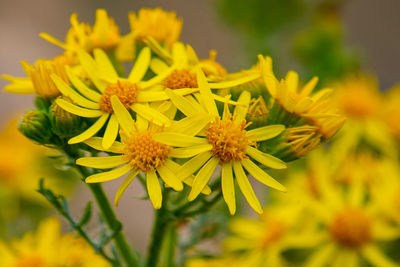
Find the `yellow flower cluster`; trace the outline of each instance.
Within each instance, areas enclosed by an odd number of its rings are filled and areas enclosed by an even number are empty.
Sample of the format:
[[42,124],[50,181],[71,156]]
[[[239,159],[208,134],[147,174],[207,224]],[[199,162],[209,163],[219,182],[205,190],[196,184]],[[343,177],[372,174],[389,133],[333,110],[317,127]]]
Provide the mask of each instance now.
[[95,251],[82,239],[77,237],[70,233],[66,234],[61,234],[61,224],[57,218],[48,218],[43,220],[35,231],[25,233],[23,237],[19,239],[15,239],[5,242],[0,240],[0,265],[6,267],[26,266],[57,267],[89,267],[91,266],[106,267],[112,266],[99,255],[96,255]]
[[223,242],[224,253],[221,259],[191,259],[186,266],[224,266],[230,262],[240,262],[242,266],[272,266],[276,267],[293,266],[318,267],[338,266],[376,266],[399,267],[397,243],[400,237],[400,168],[398,160],[398,149],[392,140],[397,137],[390,129],[385,127],[387,116],[396,116],[387,110],[393,111],[397,92],[396,88],[382,95],[378,90],[374,81],[369,78],[358,76],[346,80],[338,86],[334,94],[341,112],[350,117],[329,149],[322,148],[310,153],[307,158],[305,168],[296,170],[288,169],[287,185],[288,194],[284,196],[271,191],[270,202],[259,219],[234,218],[228,223],[231,233]]
[[[169,187],[176,191],[182,191],[185,184],[192,187],[187,199],[192,202],[202,193],[207,195],[215,191],[221,192],[231,214],[236,212],[236,183],[251,207],[260,214],[263,210],[249,180],[248,174],[266,186],[282,191],[287,189],[268,174],[267,169],[285,169],[287,162],[303,156],[334,135],[344,121],[331,104],[330,89],[313,93],[317,78],[313,79],[303,87],[299,86],[299,77],[293,70],[280,82],[273,73],[271,59],[259,56],[259,62],[255,67],[236,73],[227,73],[226,69],[216,61],[216,52],[211,50],[209,59],[199,59],[193,47],[178,41],[183,21],[174,14],[157,8],[140,10],[138,14],[130,13],[131,32],[121,37],[118,27],[105,10],[99,9],[93,26],[78,21],[76,13],[71,16],[71,27],[64,42],[59,41],[47,34],[41,33],[42,37],[64,49],[64,54],[52,60],[40,60],[35,66],[22,62],[28,78],[2,77],[12,82],[3,90],[16,93],[35,93],[54,105],[80,118],[80,122],[71,117],[66,124],[60,119],[56,121],[57,129],[46,135],[46,106],[34,120],[42,120],[41,129],[44,135],[38,137],[30,130],[26,131],[36,141],[45,144],[66,145],[60,132],[81,122],[84,128],[66,141],[71,146],[75,145],[87,151],[94,152],[88,146],[100,151],[107,152],[109,156],[84,157],[77,160],[78,165],[105,170],[86,177],[86,183],[106,182],[128,174],[116,193],[115,205],[136,176],[144,174],[147,191],[154,208],[159,209],[162,205],[162,189]],[[133,59],[132,69],[124,75],[122,60],[128,58]],[[263,93],[255,94],[251,88],[259,84],[263,89]],[[221,171],[220,179],[211,178],[215,171]],[[267,117],[260,122],[257,118],[260,114]],[[212,187],[208,187],[209,180],[215,180]]]

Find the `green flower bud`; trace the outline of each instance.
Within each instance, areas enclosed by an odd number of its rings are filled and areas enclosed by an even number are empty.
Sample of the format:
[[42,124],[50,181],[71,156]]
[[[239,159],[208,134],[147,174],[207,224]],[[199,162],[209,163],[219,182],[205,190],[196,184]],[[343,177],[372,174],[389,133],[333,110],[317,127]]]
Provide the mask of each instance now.
[[[81,118],[64,110],[56,104],[56,101],[54,101],[49,110],[49,118],[52,129],[55,134],[59,136],[64,138],[68,138],[78,134],[81,130],[82,123]],[[70,99],[64,96],[60,96],[60,98],[67,101],[72,102]]]
[[35,96],[34,102],[37,109],[39,110],[47,113],[48,110],[51,105],[54,98],[48,98],[37,96],[36,98]]
[[45,114],[38,110],[31,110],[26,112],[19,123],[18,126],[19,131],[28,138],[40,144],[48,144],[52,136],[52,133],[50,128],[50,124]]

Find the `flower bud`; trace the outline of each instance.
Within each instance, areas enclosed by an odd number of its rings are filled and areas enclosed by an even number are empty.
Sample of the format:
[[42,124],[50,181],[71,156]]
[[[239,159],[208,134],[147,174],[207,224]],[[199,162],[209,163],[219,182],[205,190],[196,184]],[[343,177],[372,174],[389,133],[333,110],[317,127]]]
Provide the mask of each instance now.
[[26,112],[19,123],[18,126],[19,131],[28,138],[40,144],[48,144],[50,139],[52,135],[50,124],[45,114],[38,110],[31,110]]
[[[66,111],[57,105],[55,100],[49,110],[49,118],[52,129],[55,134],[61,137],[66,138],[72,137],[80,132],[82,123],[81,119],[77,116]],[[72,101],[64,96],[58,97],[70,102]]]

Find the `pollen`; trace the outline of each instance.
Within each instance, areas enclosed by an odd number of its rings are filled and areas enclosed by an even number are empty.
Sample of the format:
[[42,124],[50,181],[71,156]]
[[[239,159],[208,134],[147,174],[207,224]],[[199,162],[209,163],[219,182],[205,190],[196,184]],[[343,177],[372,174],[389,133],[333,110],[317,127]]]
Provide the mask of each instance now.
[[180,69],[182,70],[175,70],[164,80],[163,85],[167,88],[173,89],[190,88],[198,88],[196,74],[185,69]]
[[333,222],[330,226],[330,232],[333,238],[340,244],[346,247],[355,249],[359,248],[363,245],[371,240],[371,221],[362,210],[355,208],[348,208],[343,211],[337,214],[337,215]]
[[126,140],[124,142],[125,146],[123,152],[127,160],[130,162],[131,166],[139,168],[141,171],[145,172],[156,169],[157,167],[162,166],[165,162],[171,149],[168,145],[163,144],[153,140],[152,136],[156,133],[156,131],[148,130],[147,131],[135,134]]
[[112,113],[113,111],[110,100],[111,96],[116,95],[128,111],[132,104],[136,103],[139,87],[135,84],[128,81],[118,81],[117,83],[108,85],[103,93],[99,103],[100,109],[108,113]]
[[245,156],[246,146],[254,144],[248,140],[245,129],[248,125],[246,124],[245,120],[239,123],[235,123],[232,118],[221,120],[218,117],[215,122],[210,123],[206,135],[209,143],[213,146],[212,151],[213,155],[219,158],[220,162],[223,163],[233,162],[239,160],[247,158],[246,154]]

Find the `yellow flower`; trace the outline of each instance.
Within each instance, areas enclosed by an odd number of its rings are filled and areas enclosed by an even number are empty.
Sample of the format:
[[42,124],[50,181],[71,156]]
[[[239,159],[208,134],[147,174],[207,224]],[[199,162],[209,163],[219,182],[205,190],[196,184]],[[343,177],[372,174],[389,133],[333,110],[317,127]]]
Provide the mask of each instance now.
[[172,89],[187,88],[193,88],[197,87],[197,83],[195,69],[200,66],[207,76],[207,80],[215,82],[209,84],[212,89],[222,89],[237,86],[254,80],[260,77],[260,73],[246,73],[246,75],[234,76],[230,76],[226,74],[226,70],[218,63],[215,60],[216,52],[210,52],[210,59],[200,60],[193,48],[189,45],[185,45],[180,42],[175,42],[172,46],[171,50],[163,48],[157,41],[152,38],[146,38],[145,41],[158,56],[164,60],[164,62],[158,58],[153,59],[150,66],[153,72],[158,74],[165,73],[169,74],[161,84],[166,88]]
[[142,40],[147,37],[152,37],[158,42],[166,44],[168,46],[172,46],[173,43],[179,40],[183,22],[182,19],[177,18],[175,12],[169,12],[165,11],[160,8],[151,9],[145,8],[141,8],[137,16],[134,12],[129,12],[129,19],[131,30],[135,39]]
[[[177,171],[180,166],[170,159],[173,149],[169,146],[158,142],[153,138],[156,134],[164,131],[162,126],[161,128],[149,123],[140,116],[137,116],[136,124],[129,113],[121,102],[116,96],[111,96],[111,103],[123,132],[121,136],[122,142],[115,141],[110,148],[104,150],[101,144],[102,142],[100,138],[93,138],[89,139],[84,143],[96,149],[118,154],[120,155],[105,157],[91,157],[81,158],[77,160],[76,164],[94,168],[106,169],[123,166],[113,170],[92,175],[86,178],[86,183],[93,183],[109,181],[120,177],[129,173],[119,188],[116,194],[114,204],[117,205],[119,200],[127,188],[136,176],[142,171],[146,176],[147,191],[155,209],[159,209],[162,204],[162,190],[158,180],[158,176],[164,181],[165,185],[179,192],[183,189],[182,179],[177,175]],[[184,179],[184,183],[191,184],[192,178],[188,176],[188,179]],[[209,188],[205,188],[202,193],[209,194]],[[189,122],[188,127],[194,124]]]
[[37,230],[33,232],[26,232],[23,237],[19,239],[15,239],[8,242],[0,242],[0,265],[5,267],[42,266],[88,267],[92,266],[107,267],[111,265],[100,256],[96,254],[92,247],[89,246],[83,239],[75,237],[73,234],[61,234],[61,223],[55,218],[49,218],[41,222]]
[[[94,58],[82,51],[78,53],[80,62],[84,70],[94,85],[95,89],[87,86],[83,81],[67,68],[67,74],[73,87],[69,86],[58,76],[54,75],[50,76],[62,94],[70,98],[75,103],[71,103],[63,99],[57,99],[56,103],[65,110],[78,116],[89,118],[99,118],[86,130],[77,136],[70,139],[68,143],[72,144],[81,142],[95,135],[108,121],[103,141],[103,145],[105,149],[109,148],[116,139],[118,134],[119,124],[114,114],[110,100],[111,96],[116,95],[126,108],[131,109],[139,115],[152,122],[157,125],[162,125],[169,126],[170,123],[167,117],[155,109],[146,104],[149,102],[168,100],[167,94],[153,86],[166,77],[161,75],[156,76],[146,82],[142,80],[147,71],[150,61],[150,48],[144,48],[137,58],[128,78],[124,78],[120,77],[107,56],[103,50],[97,49],[94,50]],[[194,90],[186,87],[186,89],[177,90],[177,94],[185,94],[190,93]]]
[[306,124],[310,124],[318,127],[318,131],[324,139],[328,139],[334,135],[337,131],[343,125],[344,119],[339,113],[333,104],[332,91],[331,89],[323,89],[316,93],[313,92],[318,80],[317,76],[312,79],[302,87],[299,86],[299,78],[297,73],[293,71],[289,71],[284,79],[278,81],[273,72],[272,67],[272,61],[270,57],[265,58],[259,56],[261,72],[267,89],[269,93],[274,100],[279,105],[287,112],[306,119]]
[[21,64],[28,77],[13,77],[9,75],[2,75],[2,78],[11,82],[12,83],[4,87],[4,91],[7,92],[17,94],[35,94],[42,97],[49,98],[58,96],[60,93],[53,81],[49,78],[53,74],[58,75],[65,83],[69,84],[69,80],[66,74],[65,66],[74,66],[75,62],[72,58],[65,54],[56,57],[50,60],[40,59],[42,60],[37,60],[35,65],[31,65],[24,61],[21,61]]
[[373,199],[367,197],[365,187],[360,179],[355,178],[353,182],[348,186],[347,192],[344,192],[341,187],[335,187],[328,177],[322,176],[315,180],[319,193],[319,197],[317,201],[314,197],[305,201],[315,216],[316,223],[315,234],[311,235],[320,242],[315,246],[315,250],[311,255],[305,264],[306,267],[329,266],[360,266],[362,259],[375,266],[400,266],[383,254],[378,245],[384,242],[389,242],[397,239],[400,235],[400,230],[381,218],[379,207]]
[[[259,219],[251,219],[239,217],[232,219],[229,223],[229,228],[232,234],[224,240],[224,247],[227,252],[244,252],[246,256],[247,261],[252,260],[251,266],[257,267],[265,266],[284,267],[288,265],[282,254],[283,251],[290,249],[302,249],[314,246],[317,240],[309,236],[311,228],[303,222],[304,212],[304,207],[300,205],[276,205],[264,209],[264,212]],[[313,214],[306,214],[311,216]]]
[[224,267],[228,266],[235,267],[254,267],[254,265],[251,265],[251,261],[250,263],[247,258],[243,257],[244,258],[238,257],[222,257],[220,258],[213,258],[209,259],[205,258],[196,258],[190,259],[186,262],[184,266],[187,267]]
[[362,120],[370,118],[370,119],[377,116],[379,112],[381,104],[381,97],[377,83],[377,81],[371,77],[359,75],[358,76],[350,77],[346,79],[342,82],[337,85],[337,89],[335,91],[335,95],[337,99],[340,110],[349,118],[357,120]]
[[95,22],[93,27],[85,23],[79,23],[77,14],[72,14],[70,19],[72,27],[67,33],[65,43],[58,40],[52,36],[46,33],[41,33],[40,36],[46,40],[62,48],[68,52],[74,54],[83,49],[87,52],[92,52],[96,48],[100,48],[106,50],[112,49],[118,46],[121,37],[120,36],[119,29],[112,18],[110,18],[105,9],[97,9]]
[[398,85],[397,85],[387,92],[384,96],[384,105],[382,105],[382,109],[383,109],[382,113],[382,118],[388,127],[392,135],[398,140],[400,140],[400,86]]
[[[232,215],[236,210],[234,187],[234,177],[237,180],[239,187],[252,208],[262,214],[262,208],[250,184],[243,167],[258,180],[266,185],[285,192],[285,187],[275,180],[248,158],[250,157],[268,168],[281,169],[286,168],[285,163],[279,159],[260,151],[256,147],[257,142],[273,138],[278,135],[286,128],[282,125],[271,125],[248,131],[245,129],[248,125],[245,119],[251,95],[247,92],[243,92],[232,116],[226,102],[222,117],[219,115],[215,101],[205,76],[201,70],[197,69],[197,78],[200,92],[195,95],[198,102],[191,96],[186,98],[176,94],[171,90],[167,90],[171,100],[181,112],[187,116],[192,116],[198,114],[211,114],[211,120],[204,120],[201,128],[196,131],[184,134],[169,132],[155,134],[154,139],[167,145],[178,147],[174,151],[173,156],[179,158],[193,157],[184,164],[178,171],[177,176],[186,177],[199,170],[195,177],[188,199],[192,202],[204,188],[218,165],[222,167],[221,183],[223,195]],[[198,137],[194,135],[203,135]]]

